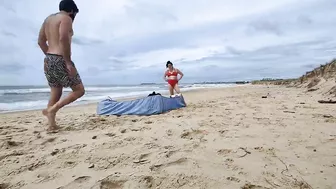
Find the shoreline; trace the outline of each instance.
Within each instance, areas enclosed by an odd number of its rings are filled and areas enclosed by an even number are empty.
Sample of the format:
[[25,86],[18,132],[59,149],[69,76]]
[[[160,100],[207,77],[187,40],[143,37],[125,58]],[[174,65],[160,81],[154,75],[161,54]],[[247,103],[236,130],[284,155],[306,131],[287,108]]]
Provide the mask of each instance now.
[[[236,84],[233,86],[228,86],[212,87],[208,87],[192,89],[188,89],[184,91],[181,90],[182,94],[188,93],[192,91],[204,90],[213,89],[229,88],[243,86],[247,86],[247,84]],[[29,112],[33,111],[34,112],[41,111],[44,109],[42,108],[36,108],[32,109],[17,110],[9,111],[0,111],[0,116],[4,114],[10,114],[24,112]],[[85,106],[90,106],[98,104],[101,100],[96,100],[98,101],[92,101],[84,103],[72,104],[69,105],[64,107],[65,108],[69,108]],[[128,96],[122,97],[118,97],[112,99],[119,101],[132,100],[139,98],[145,98],[148,94],[146,96],[142,95]],[[168,93],[170,92],[168,92],[159,93],[164,96],[169,96]],[[105,99],[109,98],[108,97],[107,95]]]

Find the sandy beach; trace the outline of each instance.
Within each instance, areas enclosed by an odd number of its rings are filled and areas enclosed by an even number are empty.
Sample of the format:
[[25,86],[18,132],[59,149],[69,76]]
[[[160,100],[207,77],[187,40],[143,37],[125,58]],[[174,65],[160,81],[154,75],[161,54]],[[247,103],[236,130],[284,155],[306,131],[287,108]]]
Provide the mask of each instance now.
[[302,189],[309,188],[331,189],[336,188],[336,104],[321,104],[317,102],[321,97],[320,93],[308,92],[299,88],[290,88],[282,86],[273,86],[248,85],[237,87],[191,91],[184,94],[188,107],[159,115],[142,117],[136,116],[96,116],[96,104],[64,108],[58,115],[57,122],[62,128],[61,132],[54,134],[46,134],[47,121],[40,111],[30,111],[4,114],[0,114],[0,189],[6,189],[120,189],[158,189],[169,189],[173,188],[190,189],[233,189],[240,188],[249,189],[284,188]]

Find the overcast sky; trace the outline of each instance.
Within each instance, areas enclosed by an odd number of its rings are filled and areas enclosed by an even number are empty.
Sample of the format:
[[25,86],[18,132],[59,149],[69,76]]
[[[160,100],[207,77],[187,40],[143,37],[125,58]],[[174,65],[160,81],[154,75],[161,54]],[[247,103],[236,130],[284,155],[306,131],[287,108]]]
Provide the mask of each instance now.
[[[107,0],[77,0],[76,2],[80,11],[74,22],[74,34],[72,50],[73,59],[85,84],[124,84],[146,82],[163,82],[163,74],[166,61],[170,60],[185,74],[184,82],[207,81],[225,81],[259,79],[266,77],[297,77],[319,65],[329,61],[336,56],[336,0],[187,0],[119,0],[115,1]],[[43,60],[44,56],[37,44],[38,31],[45,17],[58,11],[58,1],[52,0],[0,0],[0,85],[46,85],[46,80],[43,73]]]

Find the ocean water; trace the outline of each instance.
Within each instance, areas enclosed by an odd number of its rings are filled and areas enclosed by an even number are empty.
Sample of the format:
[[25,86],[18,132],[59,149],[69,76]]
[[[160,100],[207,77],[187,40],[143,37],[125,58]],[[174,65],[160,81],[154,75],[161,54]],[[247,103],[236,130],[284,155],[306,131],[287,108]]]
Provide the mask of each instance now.
[[[45,108],[48,102],[50,93],[50,88],[45,86],[0,86],[0,113],[18,111],[40,109]],[[153,92],[154,91],[163,95],[168,93],[168,86],[165,84],[148,84],[144,85],[122,85],[100,86],[86,86],[86,93],[84,96],[70,105],[75,105],[96,102],[103,100],[109,97],[115,99],[129,97],[144,97]],[[184,91],[198,89],[203,88],[224,87],[228,87],[236,85],[234,84],[181,84],[180,87],[182,92]],[[63,89],[63,97],[69,93],[71,89]]]

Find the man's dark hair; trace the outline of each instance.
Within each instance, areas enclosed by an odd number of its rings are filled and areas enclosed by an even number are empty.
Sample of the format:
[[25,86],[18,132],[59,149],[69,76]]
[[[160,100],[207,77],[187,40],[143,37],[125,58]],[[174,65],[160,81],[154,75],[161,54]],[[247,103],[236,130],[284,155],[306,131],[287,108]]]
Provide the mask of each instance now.
[[68,12],[68,13],[72,11],[76,13],[80,12],[79,11],[78,7],[77,6],[73,0],[62,0],[59,4],[59,11],[63,11]]
[[167,68],[169,64],[173,66],[173,63],[169,61],[167,61],[166,66]]

